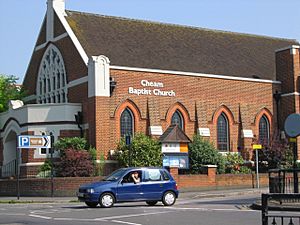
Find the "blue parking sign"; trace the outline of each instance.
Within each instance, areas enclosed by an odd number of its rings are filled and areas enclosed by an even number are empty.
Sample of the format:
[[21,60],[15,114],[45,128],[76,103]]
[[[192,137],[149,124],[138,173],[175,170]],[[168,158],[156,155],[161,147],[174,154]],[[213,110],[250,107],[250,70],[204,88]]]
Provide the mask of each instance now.
[[18,148],[20,148],[29,147],[30,145],[30,140],[29,136],[18,136]]
[[51,137],[47,135],[19,135],[18,138],[18,148],[51,148]]

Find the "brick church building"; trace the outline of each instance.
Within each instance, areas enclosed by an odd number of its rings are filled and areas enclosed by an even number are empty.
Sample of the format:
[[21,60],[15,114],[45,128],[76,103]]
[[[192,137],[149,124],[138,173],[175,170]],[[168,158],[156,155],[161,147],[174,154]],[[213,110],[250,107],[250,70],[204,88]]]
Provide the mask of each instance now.
[[[46,12],[23,83],[29,94],[23,101],[11,102],[9,111],[0,114],[0,165],[2,169],[16,158],[16,136],[22,134],[39,135],[53,133],[56,138],[84,135],[91,145],[97,147],[98,155],[104,154],[108,163],[114,163],[110,158],[120,138],[127,134],[132,135],[138,131],[158,139],[171,124],[177,124],[191,140],[196,132],[210,140],[220,152],[240,152],[247,159],[253,139],[264,140],[270,139],[275,131],[282,131],[285,118],[292,113],[299,113],[300,107],[299,93],[300,81],[299,43],[294,40],[205,29],[193,27],[115,17],[65,10],[65,0],[48,0]],[[31,149],[21,152],[21,171],[40,166],[48,153],[46,149]]]

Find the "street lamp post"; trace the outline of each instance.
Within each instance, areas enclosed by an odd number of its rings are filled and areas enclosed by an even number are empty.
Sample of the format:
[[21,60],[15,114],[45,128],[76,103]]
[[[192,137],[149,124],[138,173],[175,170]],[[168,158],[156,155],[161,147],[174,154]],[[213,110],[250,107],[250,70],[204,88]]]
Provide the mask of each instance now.
[[299,193],[298,179],[297,164],[297,143],[295,142],[293,142],[293,171],[294,175],[293,173],[294,179],[294,193]]

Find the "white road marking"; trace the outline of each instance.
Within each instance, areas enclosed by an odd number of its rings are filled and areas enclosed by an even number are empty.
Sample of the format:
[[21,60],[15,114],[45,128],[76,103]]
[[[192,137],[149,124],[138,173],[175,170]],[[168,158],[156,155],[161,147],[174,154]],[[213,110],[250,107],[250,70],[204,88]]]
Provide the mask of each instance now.
[[51,220],[52,218],[53,217],[49,217],[32,214],[29,214],[30,217],[41,218],[42,219]]
[[151,215],[161,214],[168,213],[173,212],[171,211],[166,211],[164,212],[155,212],[149,213],[133,214],[126,215],[114,216],[109,217],[97,218],[93,219],[97,221],[106,220],[110,220],[123,218],[134,217],[144,216]]
[[93,219],[86,219],[72,218],[53,218],[53,220],[60,221],[90,221],[90,222],[95,220]]
[[133,223],[129,222],[116,220],[111,220],[113,221],[109,221],[111,222],[124,224],[133,225],[143,225],[141,224]]
[[169,207],[169,209],[180,210],[189,210],[206,211],[220,211],[237,212],[257,212],[255,213],[259,212],[260,214],[260,211],[254,210],[248,210],[232,209],[222,209],[224,208],[220,209],[216,208],[211,209],[207,208],[200,208],[194,207],[196,208],[190,207]]
[[0,213],[0,217],[1,215],[6,216],[24,216],[27,214],[21,213]]

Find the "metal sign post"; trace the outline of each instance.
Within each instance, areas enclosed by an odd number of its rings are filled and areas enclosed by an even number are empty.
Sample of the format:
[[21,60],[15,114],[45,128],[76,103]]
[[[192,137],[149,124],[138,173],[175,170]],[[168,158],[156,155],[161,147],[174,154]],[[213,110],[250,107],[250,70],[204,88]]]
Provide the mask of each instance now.
[[129,157],[128,155],[129,159],[128,158],[129,162],[128,161],[129,165],[130,168],[131,164],[131,136],[130,135],[126,135],[125,138],[125,144],[128,146],[129,150]]
[[55,196],[54,195],[54,173],[53,168],[54,170],[53,166],[54,166],[53,160],[53,156],[54,146],[53,148],[54,141],[54,137],[52,133],[51,131],[50,136],[51,147],[52,146],[50,149],[51,163],[51,197]]
[[295,114],[290,114],[285,121],[284,127],[285,129],[285,131],[290,138],[290,142],[294,143],[293,144],[293,167],[294,173],[293,171],[294,181],[294,193],[299,193],[298,178],[298,174],[296,170],[297,168],[297,161],[298,157],[297,150],[297,137],[300,136],[300,114],[298,113],[293,113]]
[[17,195],[17,200],[21,199],[20,198],[20,178],[19,159],[20,155],[19,157],[19,151],[22,149],[16,148],[16,167],[17,183],[17,189],[16,187]]
[[17,150],[16,155],[16,165],[17,185],[17,198],[19,201],[20,195],[20,185],[19,181],[20,173],[20,166],[19,159],[21,155],[20,152],[22,148],[28,148],[26,149],[35,148],[51,148],[52,145],[50,136],[46,135],[36,135],[38,136],[32,135],[18,135],[18,145],[16,149]]
[[254,151],[255,149],[256,151],[256,174],[257,186],[258,190],[260,188],[259,177],[259,171],[258,158],[259,160],[258,154],[258,150],[261,150],[262,149],[262,145],[258,144],[255,144],[252,146]]

